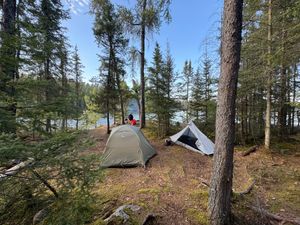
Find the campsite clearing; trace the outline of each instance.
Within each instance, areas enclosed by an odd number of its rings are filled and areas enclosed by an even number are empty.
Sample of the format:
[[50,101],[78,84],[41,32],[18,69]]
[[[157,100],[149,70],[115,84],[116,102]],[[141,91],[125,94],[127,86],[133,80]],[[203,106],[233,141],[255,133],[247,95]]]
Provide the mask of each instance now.
[[[105,213],[124,204],[135,204],[141,206],[145,213],[152,213],[158,216],[158,224],[166,225],[171,224],[177,225],[208,224],[206,213],[208,201],[208,188],[205,183],[209,182],[212,166],[212,157],[205,156],[176,145],[170,146],[164,146],[164,140],[150,139],[150,142],[157,151],[157,155],[148,162],[146,169],[140,167],[123,169],[119,168],[106,169],[104,180],[98,183],[95,191],[99,197],[99,212],[104,207],[108,209]],[[286,154],[275,153],[269,154],[265,149],[260,149],[246,157],[242,157],[242,153],[249,148],[237,146],[234,158],[234,181],[233,188],[235,193],[244,191],[255,181],[255,186],[249,194],[243,195],[234,195],[234,212],[240,221],[251,221],[251,224],[267,224],[262,216],[252,213],[249,207],[259,204],[270,212],[284,215],[300,215],[300,199],[296,196],[300,196],[300,154],[300,145],[297,141],[287,147],[294,149]],[[86,151],[102,154],[107,138],[104,127],[89,131],[91,138],[96,139],[96,146]],[[94,216],[99,218],[103,217],[104,212]]]

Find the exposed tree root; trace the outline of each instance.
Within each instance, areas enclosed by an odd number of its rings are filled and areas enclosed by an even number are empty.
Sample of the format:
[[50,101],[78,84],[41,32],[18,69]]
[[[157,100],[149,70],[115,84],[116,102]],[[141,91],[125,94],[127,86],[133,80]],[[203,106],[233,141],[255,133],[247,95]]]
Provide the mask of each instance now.
[[300,218],[298,217],[293,216],[285,217],[275,214],[271,213],[266,210],[262,208],[251,206],[250,208],[256,212],[257,212],[264,216],[265,217],[275,221],[279,222],[280,225],[284,224],[288,222],[296,225],[300,225]]
[[255,179],[251,184],[245,191],[239,192],[234,192],[235,194],[240,195],[245,195],[250,193],[254,187],[255,185]]

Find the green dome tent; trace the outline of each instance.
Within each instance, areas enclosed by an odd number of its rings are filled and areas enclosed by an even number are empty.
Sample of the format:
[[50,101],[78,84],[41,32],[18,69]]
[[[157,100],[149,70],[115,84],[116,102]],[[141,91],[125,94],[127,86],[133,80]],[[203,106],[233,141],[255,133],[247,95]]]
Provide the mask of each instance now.
[[150,144],[144,136],[140,129],[136,127],[129,125],[122,125],[112,129],[112,131],[107,141],[101,164],[101,167],[117,167],[140,166],[145,166],[146,162],[157,153],[155,150]]

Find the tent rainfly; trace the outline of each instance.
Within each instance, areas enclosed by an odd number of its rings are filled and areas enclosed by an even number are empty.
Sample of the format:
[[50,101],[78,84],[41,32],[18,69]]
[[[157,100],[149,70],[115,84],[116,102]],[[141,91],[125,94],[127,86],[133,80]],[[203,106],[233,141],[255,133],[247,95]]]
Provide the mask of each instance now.
[[107,141],[101,164],[101,167],[118,167],[141,166],[145,166],[147,161],[156,154],[155,150],[150,144],[144,136],[142,132],[139,128],[129,125],[122,125],[112,129],[112,131]]
[[190,121],[186,127],[182,130],[176,134],[170,137],[171,141],[188,149],[202,154],[209,155],[213,154],[214,152],[214,143],[205,135],[201,132],[193,122],[194,121]]

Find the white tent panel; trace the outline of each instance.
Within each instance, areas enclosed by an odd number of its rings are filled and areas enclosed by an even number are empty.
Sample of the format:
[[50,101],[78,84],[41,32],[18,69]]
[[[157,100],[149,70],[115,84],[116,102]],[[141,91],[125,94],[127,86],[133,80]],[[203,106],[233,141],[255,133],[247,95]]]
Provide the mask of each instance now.
[[[176,134],[170,137],[171,141],[173,142],[189,149],[203,154],[210,155],[214,153],[214,143],[205,135],[199,130],[193,122],[194,121],[190,121],[188,125],[182,130]],[[188,136],[194,139],[196,141],[195,142],[192,146],[179,140],[183,135]]]

